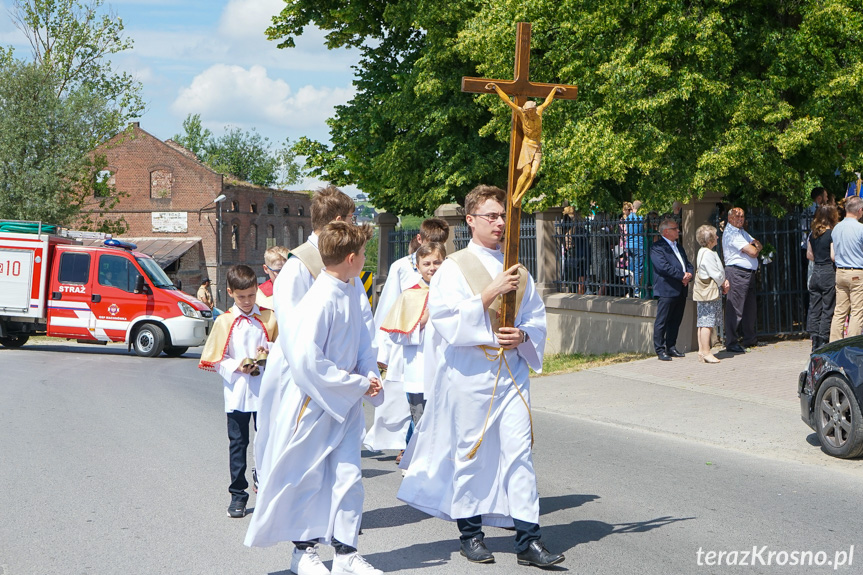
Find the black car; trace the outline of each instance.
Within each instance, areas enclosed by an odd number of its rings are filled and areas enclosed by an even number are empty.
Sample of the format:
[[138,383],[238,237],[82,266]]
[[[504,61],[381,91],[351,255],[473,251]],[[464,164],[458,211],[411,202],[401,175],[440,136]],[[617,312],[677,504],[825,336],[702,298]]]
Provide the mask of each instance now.
[[842,458],[851,458],[863,455],[863,417],[860,406],[863,402],[863,335],[839,340],[821,347],[812,353],[807,370],[799,374],[798,393],[801,404],[801,417],[817,434],[823,449],[831,455]]

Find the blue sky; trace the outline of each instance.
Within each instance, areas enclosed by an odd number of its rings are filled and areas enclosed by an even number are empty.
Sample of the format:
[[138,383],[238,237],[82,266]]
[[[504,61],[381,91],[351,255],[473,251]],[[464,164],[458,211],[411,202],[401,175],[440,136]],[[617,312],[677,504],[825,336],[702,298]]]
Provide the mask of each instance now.
[[[328,129],[324,121],[332,114],[334,106],[347,102],[354,95],[352,67],[360,58],[357,50],[326,50],[322,31],[308,26],[293,49],[276,49],[276,42],[266,40],[264,32],[271,20],[285,5],[283,0],[114,0],[104,4],[123,20],[126,35],[134,41],[134,49],[111,57],[114,68],[132,73],[142,84],[147,110],[140,119],[142,128],[159,138],[166,139],[181,131],[183,119],[190,113],[200,113],[204,125],[219,136],[226,125],[253,128],[276,143],[305,136],[318,140],[328,140]],[[19,58],[29,58],[30,47],[8,16],[10,0],[0,0],[0,45],[13,45]],[[319,182],[309,179],[302,187],[315,187]]]

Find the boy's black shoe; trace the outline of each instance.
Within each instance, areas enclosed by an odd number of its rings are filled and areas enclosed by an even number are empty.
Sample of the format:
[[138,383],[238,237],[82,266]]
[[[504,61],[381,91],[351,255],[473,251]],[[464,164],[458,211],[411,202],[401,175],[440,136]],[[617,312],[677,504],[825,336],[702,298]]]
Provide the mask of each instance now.
[[227,516],[234,518],[243,518],[246,513],[246,503],[241,501],[232,500],[232,501],[227,510]]
[[476,563],[489,563],[494,562],[494,557],[485,545],[481,536],[476,536],[469,539],[461,541],[460,554],[468,559],[468,561]]
[[563,554],[552,554],[547,550],[541,540],[535,540],[530,542],[529,547],[524,551],[517,554],[517,561],[519,565],[537,566],[543,568],[552,566],[563,562],[565,558]]

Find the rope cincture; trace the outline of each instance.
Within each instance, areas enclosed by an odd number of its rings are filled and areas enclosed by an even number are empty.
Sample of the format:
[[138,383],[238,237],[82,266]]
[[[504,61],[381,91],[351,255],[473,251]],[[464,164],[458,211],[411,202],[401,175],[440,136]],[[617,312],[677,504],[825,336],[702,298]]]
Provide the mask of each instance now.
[[530,408],[512,373],[505,355],[505,349],[498,347],[479,345],[480,349],[482,349],[487,360],[492,361],[498,360],[499,363],[495,381],[492,392],[488,412],[485,420],[480,438],[469,452],[466,458],[469,460],[474,458],[483,440],[485,434],[492,409],[497,386],[501,375],[502,368],[505,364],[508,373],[519,396],[523,402],[527,410],[530,424],[531,444],[531,449],[534,444],[534,438],[532,416]]
[[299,425],[300,420],[308,406],[311,399],[311,397],[307,396],[304,402],[298,415],[295,428],[295,433],[294,431],[295,434],[297,430]]

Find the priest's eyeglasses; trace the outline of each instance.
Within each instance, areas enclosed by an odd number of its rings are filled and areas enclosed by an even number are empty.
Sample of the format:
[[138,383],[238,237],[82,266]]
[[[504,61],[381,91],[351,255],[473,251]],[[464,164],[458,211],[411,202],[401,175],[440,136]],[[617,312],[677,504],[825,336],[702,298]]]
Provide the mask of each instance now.
[[490,224],[494,224],[498,219],[500,219],[505,222],[506,220],[506,212],[500,213],[475,214],[469,214],[469,215],[482,218],[489,222]]

